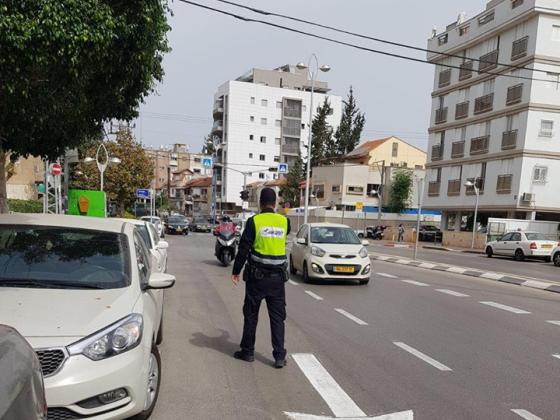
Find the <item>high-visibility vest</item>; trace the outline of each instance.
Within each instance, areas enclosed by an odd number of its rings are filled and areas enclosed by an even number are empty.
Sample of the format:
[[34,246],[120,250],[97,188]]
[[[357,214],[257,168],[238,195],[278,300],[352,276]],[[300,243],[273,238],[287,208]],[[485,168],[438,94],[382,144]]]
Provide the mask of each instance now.
[[259,214],[253,217],[255,228],[255,238],[252,250],[251,257],[254,261],[264,264],[275,265],[279,265],[286,262],[286,242],[288,230],[288,221],[286,217],[272,212],[268,212]]

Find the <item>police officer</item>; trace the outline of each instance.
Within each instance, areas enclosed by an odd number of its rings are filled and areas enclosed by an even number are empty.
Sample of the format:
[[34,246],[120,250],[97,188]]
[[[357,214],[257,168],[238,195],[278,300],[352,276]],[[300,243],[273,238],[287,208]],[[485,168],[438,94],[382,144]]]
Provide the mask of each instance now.
[[261,213],[248,219],[245,229],[241,238],[232,273],[232,280],[235,286],[239,283],[240,273],[244,266],[243,279],[246,283],[245,299],[243,308],[244,320],[243,336],[240,344],[241,350],[234,353],[235,358],[249,362],[254,361],[254,350],[259,310],[262,300],[266,301],[270,322],[274,362],[274,368],[283,368],[286,363],[286,351],[284,347],[284,322],[286,318],[285,299],[285,282],[288,278],[287,269],[286,246],[286,238],[290,231],[290,224],[287,218],[274,212],[276,205],[276,192],[270,188],[265,188],[261,191],[260,200]]

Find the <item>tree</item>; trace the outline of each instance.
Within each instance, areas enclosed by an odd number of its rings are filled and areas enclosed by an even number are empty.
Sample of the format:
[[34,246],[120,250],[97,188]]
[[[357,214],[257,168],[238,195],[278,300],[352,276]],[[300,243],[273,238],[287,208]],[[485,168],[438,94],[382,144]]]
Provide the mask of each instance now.
[[[121,158],[121,163],[108,165],[104,175],[104,189],[108,196],[108,200],[116,202],[120,214],[122,215],[126,209],[131,207],[135,200],[136,189],[149,187],[154,176],[154,165],[140,143],[135,140],[129,130],[119,131],[116,141],[108,141],[104,143],[110,156]],[[72,178],[71,188],[94,190],[99,189],[99,172],[95,163],[86,163],[80,162],[75,168]],[[83,156],[94,156],[101,141],[81,152]]]
[[413,171],[403,169],[395,172],[391,186],[389,196],[389,205],[391,212],[400,213],[410,205],[413,181]]
[[340,124],[334,136],[336,141],[336,153],[339,157],[345,155],[354,150],[359,143],[360,139],[365,123],[365,117],[363,113],[360,113],[354,96],[352,86],[350,89],[347,100],[343,101],[344,107]]
[[280,195],[284,203],[289,203],[291,207],[299,207],[300,203],[300,184],[305,178],[305,173],[303,161],[299,155],[294,162],[295,163],[291,166],[287,175],[287,184],[280,188]]
[[137,109],[143,98],[153,90],[155,81],[161,81],[163,76],[162,55],[169,50],[166,35],[169,28],[167,22],[168,0],[150,0],[131,2],[116,0],[51,0],[31,1],[5,0],[0,6],[0,212],[6,212],[6,155],[23,156],[31,155],[54,159],[64,154],[66,149],[76,147],[100,136],[105,120],[131,120],[137,116]]
[[318,111],[313,120],[312,125],[312,136],[311,159],[311,168],[318,166],[321,164],[325,163],[325,158],[333,152],[333,129],[326,123],[327,116],[331,114],[333,110],[327,98],[325,98],[323,105],[319,107]]
[[210,135],[206,136],[204,140],[204,143],[202,149],[202,153],[206,155],[211,156],[213,155],[215,151],[215,147],[213,137],[210,133]]

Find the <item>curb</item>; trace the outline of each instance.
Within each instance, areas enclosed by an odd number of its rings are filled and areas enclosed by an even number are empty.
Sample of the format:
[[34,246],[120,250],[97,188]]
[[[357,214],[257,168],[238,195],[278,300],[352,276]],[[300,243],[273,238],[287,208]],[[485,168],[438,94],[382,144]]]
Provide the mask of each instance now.
[[485,252],[481,250],[477,250],[465,249],[466,250],[447,248],[449,247],[438,246],[426,245],[421,247],[424,249],[435,250],[449,252],[467,253],[478,254],[484,254]]
[[461,267],[424,261],[414,260],[387,255],[370,253],[370,259],[375,260],[431,270],[445,272],[490,280],[532,288],[555,293],[560,293],[560,284],[547,282],[536,279],[527,278],[494,272],[488,272]]

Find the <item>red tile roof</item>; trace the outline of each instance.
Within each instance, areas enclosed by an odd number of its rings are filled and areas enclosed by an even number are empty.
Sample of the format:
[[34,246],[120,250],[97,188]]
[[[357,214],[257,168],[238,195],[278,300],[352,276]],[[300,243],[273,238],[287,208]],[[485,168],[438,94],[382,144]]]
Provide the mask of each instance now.
[[275,180],[269,181],[264,183],[264,186],[269,187],[283,186],[287,184],[287,178],[280,178]]
[[212,186],[212,177],[200,177],[202,178],[197,178],[193,179],[186,184],[184,188],[203,187],[208,187]]
[[359,159],[368,156],[369,152],[377,148],[393,137],[390,137],[382,139],[368,141],[360,145],[355,149],[351,152],[346,155],[345,154],[345,158],[350,159]]

